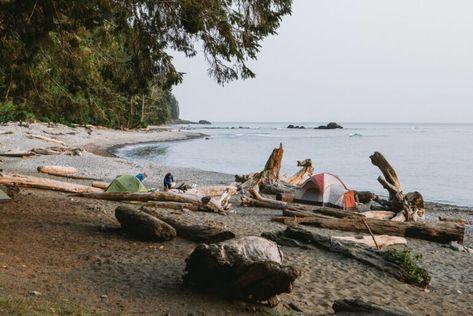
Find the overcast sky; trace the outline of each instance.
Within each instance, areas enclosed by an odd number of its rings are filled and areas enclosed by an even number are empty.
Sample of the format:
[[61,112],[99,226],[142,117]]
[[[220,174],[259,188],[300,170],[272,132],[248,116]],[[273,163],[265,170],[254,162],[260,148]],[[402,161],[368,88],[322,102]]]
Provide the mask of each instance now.
[[284,18],[278,35],[264,41],[257,61],[251,63],[257,78],[235,82],[222,87],[207,76],[207,65],[202,55],[189,59],[176,55],[175,62],[179,70],[185,72],[184,83],[175,88],[174,92],[180,104],[182,118],[195,120],[206,119],[213,121],[288,121],[389,122],[473,122],[473,0],[343,0],[295,0],[292,16]]

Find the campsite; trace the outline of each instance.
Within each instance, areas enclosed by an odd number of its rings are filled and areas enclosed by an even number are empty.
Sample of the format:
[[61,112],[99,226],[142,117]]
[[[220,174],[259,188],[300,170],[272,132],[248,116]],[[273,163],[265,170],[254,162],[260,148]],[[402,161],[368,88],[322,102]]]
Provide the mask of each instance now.
[[[81,156],[57,155],[37,155],[25,158],[4,157],[0,182],[4,191],[13,198],[0,204],[4,250],[1,256],[3,289],[25,299],[8,301],[8,305],[35,304],[36,308],[70,309],[94,313],[207,314],[323,314],[346,310],[381,310],[385,312],[409,314],[439,313],[446,307],[459,314],[468,306],[471,294],[471,235],[471,210],[425,203],[420,193],[402,193],[401,180],[388,161],[379,153],[372,156],[373,168],[380,168],[380,186],[386,188],[386,195],[378,197],[371,192],[350,190],[337,175],[313,170],[314,157],[297,162],[300,170],[287,178],[280,176],[284,150],[283,144],[267,155],[264,169],[252,173],[233,176],[194,170],[172,169],[155,165],[130,163],[119,158],[98,156],[85,150]],[[185,192],[159,189],[159,180],[167,171],[199,185]],[[15,133],[2,136],[4,140],[23,139],[24,128],[14,127]],[[153,170],[151,178],[142,183],[132,175],[144,170]],[[46,141],[29,139],[25,146],[47,145]],[[73,143],[79,139],[72,135],[59,138],[66,143]],[[98,133],[117,134],[122,132],[94,129]],[[441,298],[445,306],[432,306],[432,302]],[[52,130],[45,125],[37,124],[33,129]],[[77,142],[77,148],[92,148]],[[221,262],[222,268],[211,262]]]

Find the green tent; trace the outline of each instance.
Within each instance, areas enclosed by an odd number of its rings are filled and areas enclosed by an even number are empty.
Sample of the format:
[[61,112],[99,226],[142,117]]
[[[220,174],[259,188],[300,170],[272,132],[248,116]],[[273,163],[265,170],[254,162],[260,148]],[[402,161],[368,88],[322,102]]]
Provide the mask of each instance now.
[[5,202],[11,200],[11,198],[5,193],[1,190],[0,191],[0,202]]
[[130,175],[121,175],[123,176],[119,176],[112,181],[106,190],[106,192],[147,192],[148,190],[143,184],[143,183],[134,176]]

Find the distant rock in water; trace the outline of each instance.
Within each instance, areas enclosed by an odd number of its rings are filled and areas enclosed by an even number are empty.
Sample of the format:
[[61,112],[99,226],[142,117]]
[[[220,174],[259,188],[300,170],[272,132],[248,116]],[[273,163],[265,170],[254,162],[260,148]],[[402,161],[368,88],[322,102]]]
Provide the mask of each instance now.
[[303,129],[306,127],[302,126],[299,126],[291,124],[287,126],[287,128],[292,129]]
[[212,123],[210,121],[204,120],[199,120],[198,124],[207,125],[211,125]]
[[314,128],[317,129],[342,129],[343,127],[337,123],[333,122],[331,122],[326,125],[322,125],[318,127]]

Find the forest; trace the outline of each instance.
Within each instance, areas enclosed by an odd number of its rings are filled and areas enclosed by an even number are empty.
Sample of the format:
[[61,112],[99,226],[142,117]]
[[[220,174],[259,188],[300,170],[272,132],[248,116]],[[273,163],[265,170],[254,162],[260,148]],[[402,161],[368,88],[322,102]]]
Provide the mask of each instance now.
[[247,66],[248,60],[256,59],[262,39],[275,33],[283,16],[291,14],[292,0],[183,0],[163,1],[141,0],[87,0],[77,1],[55,0],[2,0],[0,4],[0,117],[2,121],[37,121],[90,124],[121,128],[131,128],[168,122],[179,117],[179,105],[171,89],[183,80],[183,74],[176,69],[173,63],[173,55],[180,53],[189,58],[203,52],[208,63],[208,74],[222,85],[234,80],[251,78],[256,75]]

